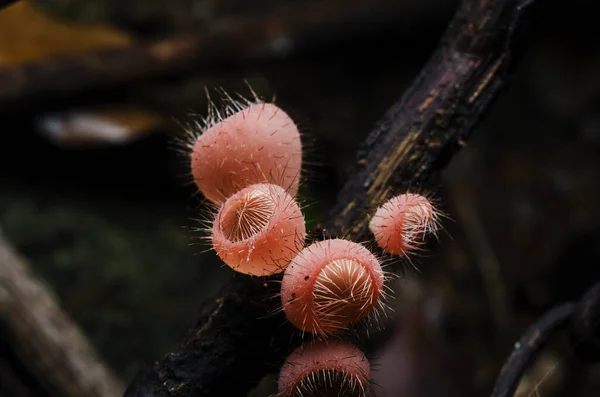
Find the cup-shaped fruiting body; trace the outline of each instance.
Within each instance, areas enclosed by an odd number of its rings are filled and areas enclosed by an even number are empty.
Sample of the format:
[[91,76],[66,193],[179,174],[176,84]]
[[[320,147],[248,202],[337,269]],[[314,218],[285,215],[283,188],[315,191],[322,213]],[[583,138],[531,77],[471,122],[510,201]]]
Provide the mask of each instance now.
[[337,340],[326,342],[322,341],[303,345],[293,351],[282,366],[279,377],[278,388],[280,397],[321,397],[331,396],[364,397],[371,394],[370,377],[370,364],[363,352],[353,345]]
[[331,239],[315,243],[303,249],[292,261],[284,273],[281,289],[281,297],[284,312],[291,323],[302,331],[325,335],[334,333],[365,317],[382,300],[384,285],[384,275],[378,259],[367,249],[360,244],[341,239]]
[[395,196],[378,208],[370,221],[369,226],[378,245],[386,252],[397,255],[404,255],[419,248],[423,241],[426,233],[434,233],[438,227],[438,214],[428,198],[418,194],[408,193]]
[[295,199],[280,186],[271,184],[255,184],[247,187],[234,194],[222,205],[215,218],[212,229],[212,241],[213,247],[221,259],[229,266],[239,272],[251,275],[264,276],[282,272],[298,252],[303,248],[306,235],[305,223],[303,215]]
[[280,185],[293,196],[297,195],[302,162],[302,149],[299,130],[289,115],[272,103],[252,104],[207,128],[197,139],[193,146],[191,157],[191,170],[196,185],[206,198],[218,205],[236,192],[249,185],[259,183],[270,183]]

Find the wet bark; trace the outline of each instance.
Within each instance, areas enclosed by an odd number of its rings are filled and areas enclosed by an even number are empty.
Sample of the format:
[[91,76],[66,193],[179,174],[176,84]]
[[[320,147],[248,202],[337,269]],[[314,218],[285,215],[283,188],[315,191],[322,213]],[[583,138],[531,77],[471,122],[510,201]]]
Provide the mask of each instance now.
[[[359,152],[358,160],[339,196],[325,228],[328,234],[363,241],[368,239],[368,214],[394,194],[426,187],[456,152],[465,145],[474,128],[506,84],[510,72],[516,63],[515,49],[512,45],[515,30],[525,10],[534,1],[516,0],[464,0],[442,39],[438,48],[402,98],[388,111],[369,136]],[[276,309],[278,301],[266,299],[276,293],[277,283],[236,275],[234,280],[213,299],[202,307],[197,322],[180,345],[133,381],[125,396],[243,396],[268,372],[276,370],[297,341],[281,313],[266,317],[269,312]],[[398,57],[393,51],[388,55],[391,63]]]

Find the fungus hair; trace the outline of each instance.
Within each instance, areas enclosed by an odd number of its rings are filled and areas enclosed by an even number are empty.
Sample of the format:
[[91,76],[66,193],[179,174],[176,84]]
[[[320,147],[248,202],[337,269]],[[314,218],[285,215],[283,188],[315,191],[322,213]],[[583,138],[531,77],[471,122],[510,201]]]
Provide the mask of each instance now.
[[271,184],[253,184],[239,191],[226,200],[217,213],[213,223],[211,239],[213,247],[219,256],[228,266],[241,273],[258,276],[264,276],[282,272],[298,252],[303,248],[306,232],[304,217],[295,199],[291,196],[280,186]]
[[206,121],[198,126],[202,133],[195,138],[191,147],[191,171],[195,184],[207,199],[218,205],[225,201],[231,195],[249,185],[260,183],[270,183],[279,185],[293,196],[297,195],[302,164],[302,146],[299,130],[288,114],[273,103],[234,102],[230,97],[225,117],[212,108]]
[[292,352],[283,365],[280,372],[278,384],[279,397],[326,397],[330,396],[365,397],[372,395],[370,377],[371,371],[369,362],[362,351],[351,344],[338,340],[320,341],[303,345]]
[[406,193],[394,197],[378,208],[369,223],[369,227],[374,236],[377,243],[385,252],[396,255],[405,255],[420,248],[424,241],[425,235],[429,233],[435,234],[439,227],[439,213],[434,207],[429,199],[422,195],[411,193]]
[[368,315],[374,307],[380,303],[384,293],[384,274],[377,258],[366,248],[360,244],[348,240],[338,239],[331,239],[314,243],[301,251],[292,261],[284,273],[281,289],[281,298],[284,311],[288,320],[300,330],[323,335],[328,335],[345,328]]

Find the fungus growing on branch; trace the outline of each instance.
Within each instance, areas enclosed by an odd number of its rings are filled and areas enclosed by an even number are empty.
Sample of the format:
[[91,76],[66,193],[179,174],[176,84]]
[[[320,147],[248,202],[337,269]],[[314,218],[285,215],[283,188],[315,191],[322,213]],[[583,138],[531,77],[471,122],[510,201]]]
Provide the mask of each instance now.
[[281,295],[283,310],[291,323],[301,330],[319,334],[330,334],[345,328],[368,315],[378,304],[383,305],[382,299],[384,294],[384,274],[377,258],[366,248],[360,244],[341,239],[333,239],[317,242],[307,247],[296,256],[286,270],[282,279]]
[[227,199],[218,212],[213,223],[211,239],[213,247],[221,259],[229,266],[239,272],[251,275],[262,276],[270,275],[282,272],[299,251],[303,248],[306,232],[304,217],[295,199],[280,186],[271,184],[255,184],[244,188]]

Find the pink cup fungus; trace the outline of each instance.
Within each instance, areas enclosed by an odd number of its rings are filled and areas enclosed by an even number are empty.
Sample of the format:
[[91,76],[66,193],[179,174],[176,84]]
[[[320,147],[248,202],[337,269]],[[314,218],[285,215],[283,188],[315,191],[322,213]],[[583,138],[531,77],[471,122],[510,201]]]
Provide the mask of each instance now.
[[255,184],[244,188],[227,199],[218,212],[213,223],[211,239],[213,247],[219,256],[228,266],[241,273],[258,276],[264,276],[282,272],[288,265],[293,257],[302,249],[306,235],[304,217],[296,201],[280,186],[269,184]]
[[301,346],[291,353],[282,367],[280,372],[278,384],[279,397],[301,397],[332,396],[365,397],[371,394],[370,376],[371,376],[370,364],[363,352],[351,344],[336,340],[326,342],[322,341]]
[[249,185],[260,183],[270,183],[280,185],[292,196],[297,195],[302,162],[302,148],[299,130],[289,115],[272,103],[250,103],[244,109],[241,104],[235,103],[229,107],[228,117],[221,119],[218,113],[210,117],[207,127],[193,144],[191,156],[191,170],[195,184],[208,200],[216,204],[220,204],[236,192]]
[[380,303],[384,292],[384,275],[378,260],[370,251],[360,244],[341,239],[332,239],[315,243],[303,249],[292,261],[284,273],[281,289],[281,296],[283,309],[289,321],[300,330],[323,335],[331,334],[346,327],[362,318],[366,317],[375,306]]
[[369,227],[374,236],[377,243],[385,252],[396,255],[404,255],[419,248],[422,243],[426,233],[433,233],[437,232],[439,214],[427,198],[418,194],[407,193],[394,197],[378,208],[369,223]]

